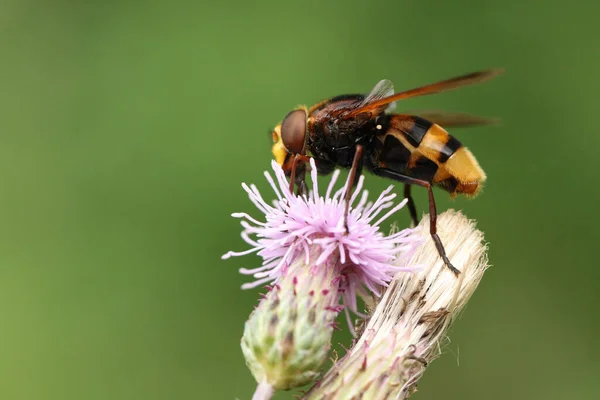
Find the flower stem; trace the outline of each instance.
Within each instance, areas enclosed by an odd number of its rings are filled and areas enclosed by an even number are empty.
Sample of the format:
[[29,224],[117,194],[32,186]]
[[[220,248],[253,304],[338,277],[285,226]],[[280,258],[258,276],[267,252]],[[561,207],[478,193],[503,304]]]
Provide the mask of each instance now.
[[265,379],[258,384],[255,392],[252,398],[252,400],[267,400],[271,399],[274,393],[274,389]]

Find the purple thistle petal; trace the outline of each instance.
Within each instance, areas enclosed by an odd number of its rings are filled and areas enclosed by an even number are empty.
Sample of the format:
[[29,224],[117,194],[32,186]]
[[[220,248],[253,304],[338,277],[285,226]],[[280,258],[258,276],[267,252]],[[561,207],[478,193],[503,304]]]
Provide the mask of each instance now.
[[[268,283],[276,284],[285,274],[290,264],[300,256],[307,266],[307,273],[314,273],[319,268],[328,268],[334,263],[342,268],[344,279],[329,283],[338,287],[346,309],[358,314],[356,296],[370,292],[377,296],[397,273],[411,271],[406,262],[421,242],[410,228],[385,236],[380,230],[380,224],[403,207],[408,201],[394,202],[397,195],[392,192],[393,186],[386,188],[373,203],[368,203],[368,191],[363,189],[364,176],[360,177],[350,201],[350,210],[347,223],[348,233],[344,225],[345,195],[346,183],[339,190],[334,189],[341,172],[335,170],[323,197],[319,195],[316,163],[310,159],[312,190],[307,196],[297,196],[290,192],[288,182],[284,172],[276,162],[272,163],[274,176],[265,171],[265,177],[275,193],[276,199],[271,205],[266,202],[255,185],[241,184],[251,201],[264,216],[264,222],[245,213],[233,213],[234,217],[241,218],[242,238],[252,248],[241,252],[227,252],[223,259],[256,252],[263,260],[261,267],[252,269],[240,268],[242,274],[253,276],[257,280],[243,285],[244,290]],[[315,246],[319,246],[316,261],[309,265],[310,254]]]

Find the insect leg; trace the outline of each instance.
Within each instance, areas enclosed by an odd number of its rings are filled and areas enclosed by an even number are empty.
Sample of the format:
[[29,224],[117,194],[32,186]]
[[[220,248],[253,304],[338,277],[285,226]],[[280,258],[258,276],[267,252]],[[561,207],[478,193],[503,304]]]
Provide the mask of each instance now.
[[306,173],[306,164],[304,164],[303,168],[302,168],[296,172],[296,188],[297,186],[296,195],[299,196],[307,196],[308,194],[308,188],[307,186],[305,177]]
[[418,226],[419,221],[415,204],[413,199],[411,195],[411,188],[410,184],[406,183],[404,185],[404,197],[408,200],[407,204],[409,211],[411,219],[411,228],[416,226],[417,224]]
[[307,193],[305,178],[305,168],[302,168],[301,172],[297,176],[297,167],[300,162],[306,164],[311,159],[308,156],[300,154],[295,154],[292,161],[290,177],[289,190],[292,194],[294,189],[294,185],[297,184],[298,186],[298,194]]
[[297,165],[299,161],[299,154],[296,154],[293,159],[292,163],[290,179],[289,188],[290,193],[293,193],[296,177],[296,171]]
[[437,212],[434,198],[431,183],[427,181],[416,179],[386,168],[374,168],[372,172],[377,175],[389,178],[408,184],[418,185],[427,188],[429,196],[430,229],[430,234],[435,244],[438,253],[448,268],[457,276],[460,274],[460,271],[453,266],[447,256],[443,245],[437,233]]
[[347,233],[348,229],[347,221],[349,210],[350,200],[352,195],[352,191],[355,184],[362,171],[363,161],[363,145],[356,145],[356,149],[352,165],[350,171],[347,183],[345,194],[345,201],[344,224]]

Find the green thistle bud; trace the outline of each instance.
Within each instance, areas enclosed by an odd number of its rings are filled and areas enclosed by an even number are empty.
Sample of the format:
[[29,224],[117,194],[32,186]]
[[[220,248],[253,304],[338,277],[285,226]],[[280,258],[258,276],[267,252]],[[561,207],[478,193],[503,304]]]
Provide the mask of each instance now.
[[335,319],[342,307],[338,305],[341,293],[339,288],[342,268],[337,257],[330,257],[327,263],[316,268],[314,262],[322,252],[321,247],[315,246],[310,249],[309,263],[307,264],[304,254],[293,261],[285,274],[271,289],[250,316],[245,325],[241,346],[248,366],[257,382],[266,382],[274,389],[283,390],[301,386],[313,381],[319,373],[321,366],[327,358]]

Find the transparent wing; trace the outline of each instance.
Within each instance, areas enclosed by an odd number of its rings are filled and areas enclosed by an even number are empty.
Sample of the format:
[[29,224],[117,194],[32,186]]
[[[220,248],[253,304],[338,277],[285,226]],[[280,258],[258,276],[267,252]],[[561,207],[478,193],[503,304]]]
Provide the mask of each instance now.
[[[338,100],[335,105],[329,105],[330,115],[335,117],[349,113],[358,108],[362,108],[367,106],[371,103],[376,102],[394,95],[394,88],[393,83],[389,80],[385,79],[378,82],[368,94],[364,95],[348,95],[348,97],[355,97],[359,99],[358,101],[342,101]],[[383,111],[385,110],[390,111],[395,108],[395,101],[394,103],[384,104],[386,105],[380,109]]]
[[394,88],[393,83],[389,80],[385,79],[380,81],[379,81],[367,95],[360,105],[361,107],[384,98],[388,97],[394,94]]

